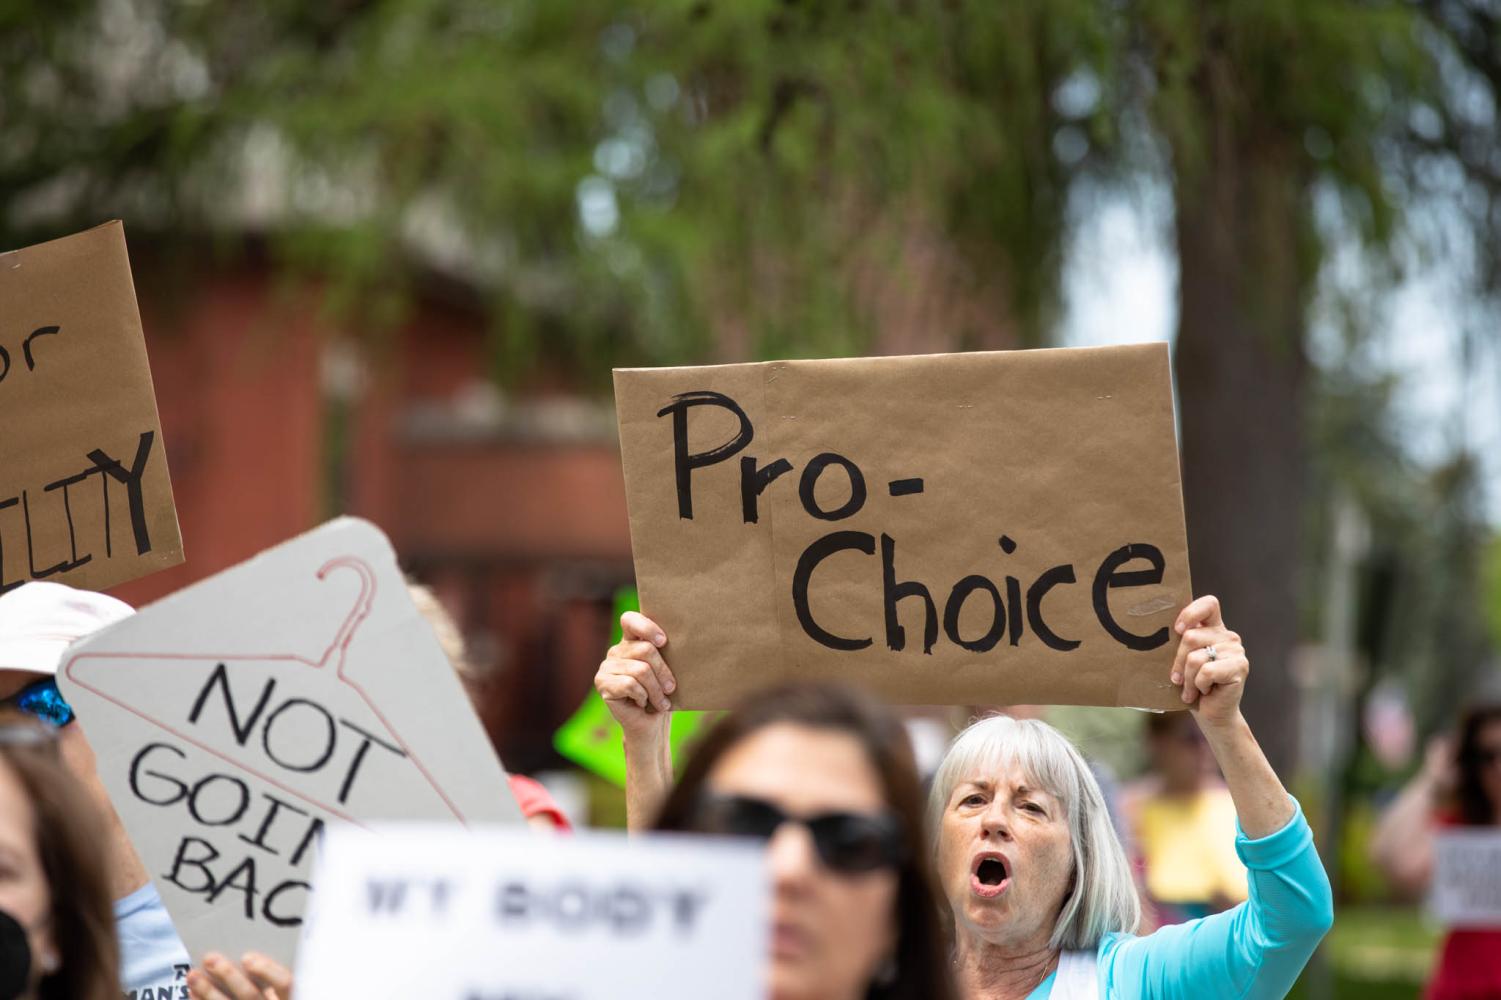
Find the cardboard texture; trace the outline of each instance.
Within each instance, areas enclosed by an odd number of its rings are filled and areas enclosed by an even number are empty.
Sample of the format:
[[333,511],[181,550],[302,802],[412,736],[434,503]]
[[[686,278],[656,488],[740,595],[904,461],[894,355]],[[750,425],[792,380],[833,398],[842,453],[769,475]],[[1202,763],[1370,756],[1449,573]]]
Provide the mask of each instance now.
[[643,610],[669,634],[665,655],[679,682],[674,708],[727,708],[749,691],[779,681],[819,677],[852,680],[898,704],[1056,703],[1182,709],[1168,676],[1174,652],[1170,625],[1191,596],[1167,344],[1112,347],[615,371],[615,390],[636,572]]
[[369,523],[344,517],[173,595],[69,648],[57,679],[96,753],[100,777],[196,964],[208,949],[233,954],[259,949],[289,964],[294,956],[316,841],[324,826],[396,819],[522,822],[505,774],[431,628],[415,609],[388,540]]
[[296,986],[298,1000],[375,1000],[420,997],[430,1000],[561,1000],[754,1000],[765,996],[764,965],[769,946],[768,883],[760,844],[695,836],[637,836],[584,832],[568,837],[531,836],[526,832],[418,828],[376,831],[331,830],[315,874],[317,891],[301,951]]
[[183,562],[183,553],[147,356],[121,224],[117,221],[65,238],[0,255],[0,420],[6,428],[0,472],[0,593],[37,578],[97,591]]

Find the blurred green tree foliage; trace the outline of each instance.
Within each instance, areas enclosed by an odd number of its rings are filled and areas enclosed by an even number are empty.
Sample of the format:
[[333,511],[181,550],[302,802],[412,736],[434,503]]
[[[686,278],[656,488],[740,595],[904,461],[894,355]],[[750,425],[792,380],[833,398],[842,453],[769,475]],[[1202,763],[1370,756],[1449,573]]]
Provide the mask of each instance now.
[[[206,237],[233,248],[247,232],[262,233],[291,273],[316,276],[342,315],[377,331],[400,321],[418,283],[436,274],[471,291],[493,319],[497,373],[512,378],[550,362],[602,379],[611,365],[1040,343],[1053,334],[1069,228],[1106,192],[1128,191],[1141,178],[1168,186],[1180,276],[1177,350],[1186,491],[1196,588],[1218,593],[1257,654],[1251,710],[1281,766],[1293,751],[1287,670],[1305,574],[1309,399],[1322,389],[1307,354],[1315,306],[1332,298],[1366,331],[1382,321],[1370,302],[1423,254],[1463,262],[1474,290],[1495,285],[1501,160],[1494,134],[1501,73],[1496,10],[1491,0],[796,0],[261,0],[0,0],[0,240],[11,246],[115,214],[198,260]],[[1361,250],[1354,274],[1333,267],[1336,249]]]
[[[325,3],[114,0],[104,3],[16,4],[2,58],[8,148],[0,156],[0,225],[8,242],[106,212],[129,215],[134,226],[188,234],[265,229],[286,261],[333,280],[336,301],[378,322],[396,319],[420,269],[440,268],[486,294],[508,363],[551,348],[602,371],[613,357],[652,361],[864,351],[880,326],[883,282],[931,279],[935,296],[993,302],[1007,327],[1036,342],[1053,317],[1067,223],[1067,188],[1094,143],[1108,142],[1121,21],[1093,1],[1020,2],[1002,18],[987,4],[824,3],[427,0]],[[947,346],[1001,342],[989,317],[944,335]],[[915,254],[933,263],[903,268]]]

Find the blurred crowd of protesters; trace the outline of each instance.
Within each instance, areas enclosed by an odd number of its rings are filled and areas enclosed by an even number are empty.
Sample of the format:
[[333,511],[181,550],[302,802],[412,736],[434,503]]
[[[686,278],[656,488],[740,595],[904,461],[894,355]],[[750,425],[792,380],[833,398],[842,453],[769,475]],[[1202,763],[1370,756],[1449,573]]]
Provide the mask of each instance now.
[[[1224,625],[1216,599],[1206,596],[1181,611],[1173,676],[1190,711],[1155,717],[1147,729],[1152,772],[1120,795],[1121,818],[1093,768],[1067,738],[1041,720],[996,715],[974,722],[952,741],[925,794],[906,731],[892,710],[847,687],[801,684],[761,692],[708,730],[676,781],[668,741],[673,679],[663,629],[637,612],[622,617],[623,639],[606,653],[594,681],[625,733],[629,826],[765,840],[772,906],[766,988],[774,998],[1127,998],[1282,997],[1333,922],[1332,896],[1302,811],[1270,767],[1239,707],[1251,666],[1241,638]],[[98,778],[92,750],[53,678],[68,643],[132,612],[117,600],[52,584],[32,582],[0,597],[0,866],[0,999],[194,996],[202,1000],[285,1000],[292,995],[292,973],[263,955],[189,959]],[[1501,708],[1472,714],[1453,749],[1441,747],[1389,812],[1375,841],[1376,855],[1399,881],[1417,891],[1432,868],[1432,831],[1445,824],[1496,825],[1501,794]],[[1433,990],[1436,997],[1494,996],[1500,932],[1464,931],[1449,936]],[[429,592],[414,587],[413,596],[461,678],[467,662],[459,632]],[[551,832],[569,824],[541,787],[518,777],[512,787],[531,824]]]
[[1247,873],[1234,848],[1236,808],[1201,729],[1184,712],[1148,715],[1144,731],[1150,771],[1124,791],[1122,805],[1139,857],[1143,887],[1153,923],[1172,924],[1223,911],[1247,899]]
[[[1223,831],[1250,875],[1248,900],[1227,910],[1141,934],[1138,886],[1095,774],[1069,741],[1045,722],[997,716],[977,721],[955,738],[932,780],[924,818],[915,815],[911,754],[888,711],[846,691],[799,687],[764,693],[712,731],[675,786],[668,743],[673,674],[663,655],[668,636],[639,613],[622,617],[623,639],[609,650],[594,680],[625,733],[630,823],[674,829],[761,837],[768,841],[773,897],[770,991],[774,997],[909,997],[946,995],[945,974],[963,997],[1072,998],[1284,997],[1333,920],[1331,890],[1301,811],[1273,772],[1238,708],[1250,665],[1239,637],[1223,625],[1217,600],[1206,596],[1183,610],[1175,626],[1181,637],[1172,677],[1222,772],[1238,817],[1239,831]],[[925,862],[933,866],[945,955],[935,954],[923,886]]]
[[[1383,815],[1370,844],[1372,858],[1398,888],[1414,898],[1427,892],[1435,867],[1435,833],[1446,828],[1501,828],[1501,703],[1472,708],[1462,717],[1457,738],[1439,737],[1429,743],[1422,766]],[[1446,934],[1427,990],[1428,1000],[1465,1000],[1501,996],[1501,928],[1454,928]]]

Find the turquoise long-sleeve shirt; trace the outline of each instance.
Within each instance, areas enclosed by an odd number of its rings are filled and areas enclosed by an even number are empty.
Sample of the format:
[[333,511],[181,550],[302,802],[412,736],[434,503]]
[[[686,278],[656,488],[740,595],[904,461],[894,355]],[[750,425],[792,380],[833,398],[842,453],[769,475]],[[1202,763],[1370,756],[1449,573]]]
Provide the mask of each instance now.
[[[1097,979],[1101,1000],[1267,1000],[1285,997],[1333,921],[1332,890],[1313,843],[1312,832],[1294,799],[1295,814],[1282,830],[1254,841],[1238,829],[1236,849],[1248,872],[1248,900],[1229,910],[1182,924],[1166,926],[1147,936],[1116,933],[1105,936],[1097,949]],[[1052,1000],[1053,975],[1030,994],[1028,1000]]]

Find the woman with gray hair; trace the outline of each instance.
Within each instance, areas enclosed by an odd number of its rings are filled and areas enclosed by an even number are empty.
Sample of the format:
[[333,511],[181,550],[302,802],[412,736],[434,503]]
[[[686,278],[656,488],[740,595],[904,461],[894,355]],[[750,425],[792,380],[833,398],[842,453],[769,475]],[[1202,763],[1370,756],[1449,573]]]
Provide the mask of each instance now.
[[1240,832],[1235,845],[1249,876],[1249,899],[1231,910],[1135,937],[1140,910],[1131,872],[1095,779],[1072,743],[1045,723],[997,717],[976,722],[956,738],[934,778],[928,809],[929,831],[940,884],[952,918],[956,975],[963,993],[974,1000],[1119,1000],[1227,997],[1255,999],[1285,996],[1332,921],[1332,895],[1305,819],[1267,761],[1239,709],[1249,664],[1239,636],[1225,628],[1216,598],[1203,596],[1187,606],[1174,624],[1181,641],[1171,675],[1214,753],[1236,805]]

